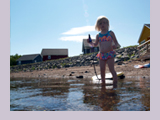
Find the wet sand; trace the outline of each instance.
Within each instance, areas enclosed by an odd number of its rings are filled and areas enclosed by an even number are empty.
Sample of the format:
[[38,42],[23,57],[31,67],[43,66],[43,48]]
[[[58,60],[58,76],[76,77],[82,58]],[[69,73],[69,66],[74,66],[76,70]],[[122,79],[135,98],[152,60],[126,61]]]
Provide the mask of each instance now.
[[[10,75],[11,78],[49,78],[53,79],[66,78],[76,78],[80,76],[83,76],[83,78],[91,79],[91,77],[95,75],[94,67],[92,66],[83,66],[79,67],[75,67],[65,68],[57,69],[59,68],[53,69],[43,70],[39,71],[35,70],[31,72],[25,72],[21,71],[16,73],[11,72]],[[122,63],[124,64],[120,65],[117,65],[117,63],[115,63],[115,68],[116,72],[123,72],[126,78],[127,77],[131,77],[129,76],[136,77],[134,76],[150,77],[150,68],[140,68],[138,69],[134,68],[134,65],[143,65],[151,62],[150,61],[150,60],[146,61],[142,61],[144,62],[138,61],[130,61],[132,62],[126,61]],[[96,70],[97,74],[100,74],[100,69],[98,64],[96,67]],[[106,67],[106,73],[110,72],[109,71],[107,64]]]

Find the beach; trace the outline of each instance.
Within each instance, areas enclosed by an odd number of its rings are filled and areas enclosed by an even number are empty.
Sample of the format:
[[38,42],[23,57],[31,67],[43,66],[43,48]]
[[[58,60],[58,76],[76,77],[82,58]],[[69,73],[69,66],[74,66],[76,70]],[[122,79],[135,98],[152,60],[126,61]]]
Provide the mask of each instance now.
[[[56,79],[62,79],[60,78],[73,79],[80,78],[87,79],[91,79],[95,74],[94,67],[93,65],[91,66],[84,66],[76,67],[78,66],[66,68],[45,69],[41,70],[34,70],[29,72],[25,71],[14,72],[10,72],[10,78],[39,78]],[[134,68],[134,65],[142,65],[150,63],[150,60],[146,60],[148,61],[124,61],[122,65],[117,65],[119,64],[115,63],[115,68],[116,72],[123,72],[126,78],[127,77],[150,77],[150,68]],[[97,75],[99,75],[100,74],[100,70],[99,65],[97,65],[95,66]],[[106,73],[109,73],[109,70],[107,64],[106,67]]]

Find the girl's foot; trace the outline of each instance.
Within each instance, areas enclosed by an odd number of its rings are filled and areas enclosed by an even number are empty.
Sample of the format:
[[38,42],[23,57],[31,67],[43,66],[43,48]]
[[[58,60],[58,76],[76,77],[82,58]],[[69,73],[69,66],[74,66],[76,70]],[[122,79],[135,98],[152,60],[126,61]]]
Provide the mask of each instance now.
[[117,81],[113,81],[113,88],[117,88]]

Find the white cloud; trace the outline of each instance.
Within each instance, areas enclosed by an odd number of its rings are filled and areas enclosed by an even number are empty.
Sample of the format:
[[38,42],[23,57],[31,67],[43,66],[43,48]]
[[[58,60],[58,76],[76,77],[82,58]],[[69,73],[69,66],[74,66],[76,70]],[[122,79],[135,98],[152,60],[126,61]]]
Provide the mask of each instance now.
[[[69,30],[61,34],[63,35],[65,35],[59,38],[59,39],[63,41],[70,41],[81,42],[84,40],[82,39],[87,39],[88,38],[88,34],[92,32],[95,32],[95,26],[82,26],[84,27],[80,27],[72,28]],[[90,36],[92,37],[90,38],[95,39],[96,38],[96,34]],[[113,29],[113,27],[111,26],[109,27]]]
[[[87,39],[89,37],[86,35],[79,35],[75,36],[65,36],[60,38],[60,40],[65,41],[71,41],[82,42],[84,40],[82,39]],[[94,38],[96,37],[92,35],[91,36],[93,40]]]
[[74,35],[83,34],[87,32],[95,31],[95,26],[82,26],[84,27],[80,27],[72,28],[66,32],[65,32],[61,34],[68,35]]
[[84,40],[82,39],[87,39],[87,36],[63,36],[65,37],[61,37],[60,40],[65,41],[71,41],[82,42]]

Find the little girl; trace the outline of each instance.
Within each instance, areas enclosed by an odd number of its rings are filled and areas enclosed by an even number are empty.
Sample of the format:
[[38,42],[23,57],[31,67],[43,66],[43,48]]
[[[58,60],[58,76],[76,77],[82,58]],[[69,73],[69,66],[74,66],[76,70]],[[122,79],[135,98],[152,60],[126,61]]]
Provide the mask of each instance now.
[[96,30],[101,32],[98,34],[97,34],[95,43],[89,41],[89,39],[86,41],[93,46],[97,46],[99,43],[99,50],[100,50],[96,57],[99,59],[101,75],[102,85],[105,85],[105,72],[106,64],[107,62],[110,71],[113,77],[113,87],[116,88],[117,86],[117,76],[116,72],[114,68],[114,57],[116,56],[115,51],[112,50],[117,48],[119,44],[118,44],[117,40],[113,31],[109,31],[109,21],[105,16],[101,16],[99,17],[98,17],[95,27]]

